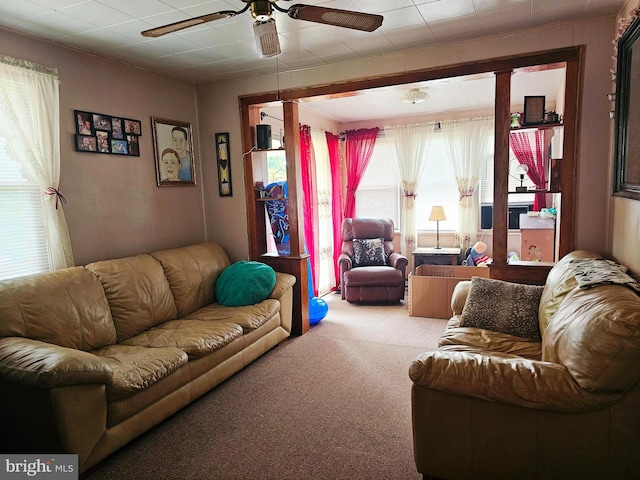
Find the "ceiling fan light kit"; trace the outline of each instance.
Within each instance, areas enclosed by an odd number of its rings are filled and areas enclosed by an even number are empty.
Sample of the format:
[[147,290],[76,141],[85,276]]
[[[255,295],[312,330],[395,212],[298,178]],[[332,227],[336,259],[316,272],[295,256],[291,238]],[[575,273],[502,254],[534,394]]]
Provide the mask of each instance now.
[[258,52],[261,58],[271,57],[281,53],[281,50],[277,34],[275,20],[271,19],[266,21],[256,21],[253,26],[254,35]]
[[383,16],[346,10],[300,4],[293,5],[287,9],[280,7],[275,3],[279,0],[241,0],[247,4],[243,9],[236,11],[221,11],[177,22],[143,31],[141,34],[146,37],[157,37],[180,30],[216,20],[232,17],[251,9],[251,14],[256,21],[254,25],[254,33],[258,51],[261,57],[269,57],[281,53],[274,20],[272,16],[274,8],[280,12],[286,13],[290,18],[363,31],[372,32],[382,25]]

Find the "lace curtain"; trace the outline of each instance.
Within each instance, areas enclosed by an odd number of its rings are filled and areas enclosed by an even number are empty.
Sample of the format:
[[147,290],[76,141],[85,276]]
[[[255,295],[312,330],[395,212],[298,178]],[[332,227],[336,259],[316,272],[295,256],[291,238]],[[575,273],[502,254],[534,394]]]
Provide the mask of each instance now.
[[450,157],[459,194],[458,217],[455,238],[462,251],[476,242],[479,222],[479,200],[478,189],[482,168],[488,155],[489,139],[493,137],[494,122],[493,117],[476,118],[441,122],[441,131],[444,136]]
[[[426,163],[425,159],[432,139],[435,123],[428,123],[388,127],[384,127],[385,136],[391,139],[395,149],[403,194],[402,210],[400,230],[401,234],[401,252],[413,261],[412,253],[417,245],[417,232],[415,202],[416,192]],[[413,270],[412,263],[409,270]]]
[[311,135],[316,165],[316,180],[318,227],[315,232],[316,238],[316,247],[319,253],[317,264],[319,272],[316,276],[318,280],[316,286],[317,290],[316,295],[322,295],[332,290],[334,286],[333,235],[332,192],[332,179],[329,152],[325,132],[317,129],[311,128]]
[[42,209],[42,216],[47,234],[52,269],[60,269],[74,265],[72,250],[65,217],[62,205],[64,198],[59,192],[60,168],[59,83],[57,70],[46,68],[31,62],[0,56],[0,101],[3,113],[0,117],[0,134],[7,139],[7,151],[10,157],[21,165],[23,174],[27,180],[39,186],[45,194]]
[[338,136],[330,132],[325,132],[326,140],[328,151],[330,166],[332,203],[331,201],[333,233],[333,269],[334,273],[333,284],[335,290],[340,285],[339,270],[337,266],[342,244],[341,235],[341,227],[343,218],[342,189],[342,172],[341,168],[340,139]]

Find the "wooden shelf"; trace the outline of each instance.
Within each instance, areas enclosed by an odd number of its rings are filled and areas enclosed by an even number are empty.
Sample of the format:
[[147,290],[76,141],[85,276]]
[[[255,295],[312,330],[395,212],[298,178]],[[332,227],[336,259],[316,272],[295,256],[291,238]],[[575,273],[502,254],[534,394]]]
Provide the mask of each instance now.
[[562,127],[565,125],[562,123],[536,123],[534,124],[523,124],[519,127],[511,127],[510,130],[513,131],[523,130],[530,129],[548,129]]

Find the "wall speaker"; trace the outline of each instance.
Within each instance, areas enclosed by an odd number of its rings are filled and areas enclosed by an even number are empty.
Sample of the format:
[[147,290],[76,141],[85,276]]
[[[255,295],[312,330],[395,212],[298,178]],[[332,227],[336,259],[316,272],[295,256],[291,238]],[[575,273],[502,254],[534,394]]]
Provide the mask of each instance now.
[[259,149],[271,149],[272,147],[271,129],[271,125],[265,124],[256,125],[257,147]]

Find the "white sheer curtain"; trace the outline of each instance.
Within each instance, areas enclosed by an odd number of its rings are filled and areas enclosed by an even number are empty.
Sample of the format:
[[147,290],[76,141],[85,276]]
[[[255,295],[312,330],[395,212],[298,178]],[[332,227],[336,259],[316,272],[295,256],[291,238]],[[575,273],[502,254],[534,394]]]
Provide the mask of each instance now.
[[493,117],[481,117],[477,118],[441,122],[441,131],[444,136],[451,160],[459,194],[458,223],[456,230],[456,240],[460,245],[462,251],[476,242],[479,223],[479,199],[478,190],[482,169],[488,155],[489,139],[493,137],[493,130],[494,124]]
[[59,84],[57,70],[43,67],[34,63],[0,55],[0,100],[3,106],[3,113],[0,117],[0,133],[7,141],[7,151],[9,156],[21,165],[23,176],[29,181],[39,186],[45,194],[42,209],[42,216],[48,240],[51,268],[56,269],[72,266],[74,262],[66,221],[62,205],[65,200],[58,190],[60,176],[59,101]]
[[410,259],[410,269],[413,269],[412,253],[417,245],[417,233],[415,203],[416,192],[424,169],[426,156],[432,139],[435,122],[418,124],[384,127],[384,134],[391,140],[394,145],[403,193],[403,198],[400,230],[401,234],[401,252]]
[[331,291],[335,284],[335,279],[333,255],[333,232],[332,209],[332,181],[329,152],[325,132],[317,129],[311,128],[312,143],[316,164],[316,184],[318,205],[317,206],[319,225],[317,234],[320,255],[319,264],[319,277],[318,294],[322,295]]

